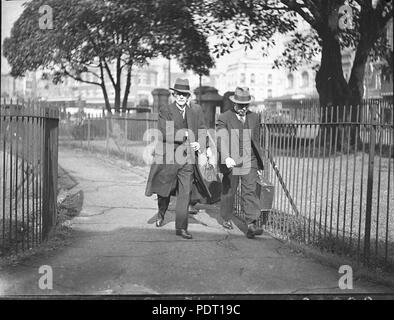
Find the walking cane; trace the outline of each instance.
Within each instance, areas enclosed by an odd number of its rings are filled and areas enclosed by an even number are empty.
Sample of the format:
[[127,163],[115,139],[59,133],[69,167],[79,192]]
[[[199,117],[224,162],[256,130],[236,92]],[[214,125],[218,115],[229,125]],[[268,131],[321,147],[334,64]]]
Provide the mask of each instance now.
[[299,216],[299,212],[294,201],[293,200],[283,179],[279,171],[278,167],[275,162],[269,150],[266,150],[270,163],[274,170],[279,182],[281,185],[285,194],[289,201],[291,206],[295,213],[297,218]]

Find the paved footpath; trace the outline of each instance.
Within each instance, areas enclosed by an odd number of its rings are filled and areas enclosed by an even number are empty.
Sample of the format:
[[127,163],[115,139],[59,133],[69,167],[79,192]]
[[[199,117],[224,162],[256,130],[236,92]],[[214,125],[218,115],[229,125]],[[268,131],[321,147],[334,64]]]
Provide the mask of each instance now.
[[[226,232],[217,221],[217,211],[206,209],[190,220],[189,229],[193,235],[193,240],[184,240],[174,234],[174,212],[169,212],[164,226],[159,229],[155,227],[156,202],[154,197],[149,198],[144,196],[147,169],[122,167],[96,156],[77,151],[62,149],[59,154],[59,163],[77,182],[70,193],[82,192],[83,204],[80,214],[72,220],[72,236],[70,244],[55,251],[34,256],[13,267],[6,267],[0,271],[0,295],[29,294],[252,294],[275,293],[344,293],[338,287],[339,269],[332,268],[293,252],[283,243],[267,235],[249,240],[239,228]],[[359,280],[353,282],[354,289],[345,293],[383,293],[394,292],[394,289]],[[38,286],[39,277],[38,268],[46,264],[53,268],[53,290],[41,291]]]

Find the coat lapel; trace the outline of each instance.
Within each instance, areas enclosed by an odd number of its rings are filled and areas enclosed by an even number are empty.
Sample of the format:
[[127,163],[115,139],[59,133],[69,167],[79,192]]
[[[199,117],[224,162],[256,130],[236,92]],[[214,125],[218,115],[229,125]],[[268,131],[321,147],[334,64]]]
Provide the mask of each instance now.
[[175,103],[172,103],[170,109],[172,114],[172,118],[175,123],[181,124],[183,120],[182,116],[178,108]]
[[[197,134],[195,127],[195,122],[194,122],[196,117],[193,116],[193,110],[191,106],[186,106],[186,112],[185,116],[187,121],[188,127],[194,134]],[[196,138],[195,136],[193,140],[193,141],[190,142],[194,142]]]
[[[239,138],[239,130],[242,130],[241,122],[238,119],[235,113],[236,112],[230,112],[229,119],[229,123],[232,128],[237,130],[235,131],[238,138]],[[231,127],[230,129],[230,137],[231,135]]]

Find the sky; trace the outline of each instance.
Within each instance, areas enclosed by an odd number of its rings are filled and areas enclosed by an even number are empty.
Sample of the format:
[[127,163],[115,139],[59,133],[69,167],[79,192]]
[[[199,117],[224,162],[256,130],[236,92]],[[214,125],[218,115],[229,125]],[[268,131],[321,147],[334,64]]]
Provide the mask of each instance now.
[[[1,18],[1,47],[5,38],[10,36],[11,29],[13,24],[21,14],[23,10],[23,4],[27,0],[15,0],[9,1],[1,0],[1,13],[2,11]],[[9,73],[9,66],[5,58],[1,55],[1,73]]]
[[[1,35],[1,45],[5,38],[10,36],[11,29],[13,24],[21,14],[24,8],[23,4],[30,1],[26,0],[11,0],[7,1],[5,0],[1,0],[2,10]],[[216,60],[216,72],[224,72],[227,66],[231,61],[235,57],[231,54],[223,56]],[[2,54],[1,59],[1,73],[5,74],[10,72],[10,68],[6,60]],[[238,51],[240,47],[235,46],[235,50],[233,51]],[[212,38],[210,42],[214,41]],[[256,53],[254,51],[254,56]]]

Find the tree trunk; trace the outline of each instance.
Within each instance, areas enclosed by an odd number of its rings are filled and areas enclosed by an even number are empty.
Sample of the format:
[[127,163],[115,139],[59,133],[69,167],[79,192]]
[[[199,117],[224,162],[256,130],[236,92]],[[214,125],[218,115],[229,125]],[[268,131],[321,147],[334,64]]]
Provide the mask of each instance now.
[[105,105],[105,107],[107,111],[110,115],[112,114],[110,102],[108,96],[107,90],[106,90],[104,74],[103,63],[103,61],[104,60],[100,59],[100,65],[99,63],[100,73],[100,78],[101,82],[100,86],[102,89]]
[[334,35],[333,35],[328,32],[322,41],[322,51],[321,64],[316,76],[316,88],[319,94],[320,104],[323,108],[330,106],[342,106],[348,103],[350,92],[346,81],[343,74],[342,63],[342,58],[339,44]]
[[[321,111],[321,117],[320,121],[323,123],[332,121],[337,123],[343,121],[343,113],[348,103],[350,92],[348,85],[343,75],[342,62],[342,58],[339,43],[335,36],[328,30],[323,37],[322,35],[322,51],[321,64],[316,76],[316,86],[319,96]],[[327,126],[321,126],[320,137],[322,144],[325,135],[323,130],[328,130],[325,132],[332,135],[326,139],[326,143],[330,142],[334,145],[336,140],[338,150],[341,150],[341,142],[346,140],[340,138],[344,131],[340,129],[338,125],[333,125],[329,131]]]
[[126,113],[127,109],[128,97],[130,92],[131,82],[131,74],[132,66],[130,65],[129,64],[127,72],[126,83],[125,88],[124,95],[122,103],[122,112],[125,113]]
[[112,114],[111,107],[107,91],[104,83],[102,83],[101,86],[103,94],[105,105],[105,107],[106,109],[109,114]]
[[114,103],[115,113],[118,114],[120,113],[120,109],[121,99],[120,94],[121,96],[121,73],[122,71],[120,65],[120,58],[118,58],[116,64],[116,80],[114,88],[115,94],[115,99]]

